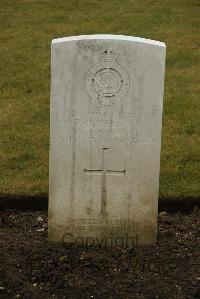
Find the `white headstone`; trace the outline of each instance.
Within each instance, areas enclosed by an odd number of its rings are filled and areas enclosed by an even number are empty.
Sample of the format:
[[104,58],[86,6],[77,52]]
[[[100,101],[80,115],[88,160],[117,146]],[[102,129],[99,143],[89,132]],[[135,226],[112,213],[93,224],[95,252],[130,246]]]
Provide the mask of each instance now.
[[143,244],[152,244],[156,239],[157,216],[162,118],[163,94],[165,63],[165,44],[160,42],[146,39],[126,36],[108,35],[90,35],[61,38],[53,40],[52,45],[51,119],[50,138],[50,187],[49,210],[49,241],[102,244],[109,246],[134,246]]

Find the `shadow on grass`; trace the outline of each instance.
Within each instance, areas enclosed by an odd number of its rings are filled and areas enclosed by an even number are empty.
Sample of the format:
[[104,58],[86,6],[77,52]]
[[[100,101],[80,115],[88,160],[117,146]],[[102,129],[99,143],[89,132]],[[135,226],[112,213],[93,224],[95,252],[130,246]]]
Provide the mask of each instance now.
[[[0,193],[0,209],[14,209],[24,211],[32,211],[47,210],[48,208],[48,196],[47,194],[31,196],[21,195],[1,195]],[[172,213],[175,212],[191,213],[195,208],[196,207],[200,207],[200,197],[186,197],[184,198],[159,198],[159,211],[164,211]]]
[[48,208],[48,196],[46,195],[36,195],[32,196],[28,195],[1,195],[0,193],[0,209],[14,209],[24,211],[32,211],[47,210]]

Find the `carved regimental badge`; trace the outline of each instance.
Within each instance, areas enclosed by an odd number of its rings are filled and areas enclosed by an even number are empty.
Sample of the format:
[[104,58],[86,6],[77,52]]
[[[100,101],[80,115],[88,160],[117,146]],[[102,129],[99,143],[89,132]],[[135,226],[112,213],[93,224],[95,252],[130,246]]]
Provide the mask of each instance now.
[[105,106],[109,106],[113,104],[116,99],[122,100],[126,95],[129,88],[129,77],[127,72],[117,61],[117,55],[111,50],[104,50],[100,55],[98,63],[90,68],[86,76],[86,81],[87,89],[89,94],[92,98],[97,99],[99,105]]

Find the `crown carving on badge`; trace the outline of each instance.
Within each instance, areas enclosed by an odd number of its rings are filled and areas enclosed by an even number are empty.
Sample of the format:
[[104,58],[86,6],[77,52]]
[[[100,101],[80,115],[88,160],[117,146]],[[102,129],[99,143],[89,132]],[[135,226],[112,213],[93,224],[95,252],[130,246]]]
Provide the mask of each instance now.
[[111,50],[104,50],[100,55],[100,59],[99,57],[100,62],[111,62],[117,60],[117,54],[115,53]]

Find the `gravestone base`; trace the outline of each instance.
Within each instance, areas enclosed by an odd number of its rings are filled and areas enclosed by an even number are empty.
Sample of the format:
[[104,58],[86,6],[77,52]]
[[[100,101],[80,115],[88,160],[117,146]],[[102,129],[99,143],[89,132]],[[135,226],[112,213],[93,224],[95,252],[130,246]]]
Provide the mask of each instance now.
[[[91,219],[83,219],[77,220],[73,219],[73,229],[67,225],[59,225],[50,231],[49,236],[49,241],[61,242],[66,243],[71,243],[83,245],[99,245],[107,247],[137,247],[142,244],[143,245],[149,245],[155,243],[156,239],[156,223],[146,223],[146,225],[141,228],[131,221],[126,220],[128,219],[115,220]],[[115,226],[106,224],[96,225],[97,222],[107,222],[116,223]],[[86,223],[91,223],[87,226]]]

